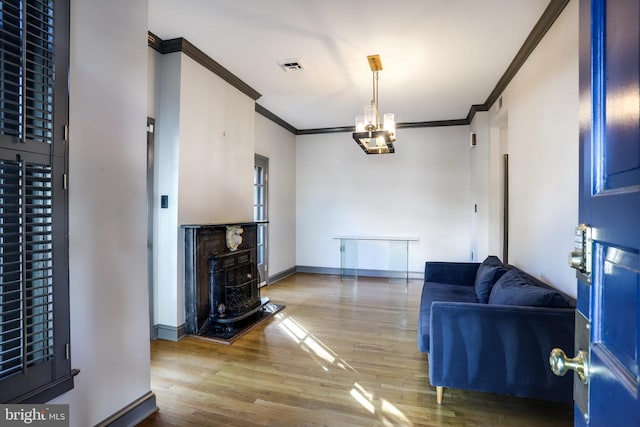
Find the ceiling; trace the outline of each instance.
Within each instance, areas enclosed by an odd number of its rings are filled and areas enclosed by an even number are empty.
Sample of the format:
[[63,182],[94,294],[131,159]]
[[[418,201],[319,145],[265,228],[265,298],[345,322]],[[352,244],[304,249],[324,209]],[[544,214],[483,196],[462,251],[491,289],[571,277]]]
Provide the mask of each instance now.
[[[356,117],[372,99],[372,75],[366,56],[380,54],[383,69],[379,76],[379,113],[395,113],[397,123],[465,119],[473,104],[484,104],[548,5],[550,0],[399,0],[393,1],[363,0],[149,0],[149,30],[163,40],[182,37],[186,39],[262,95],[256,102],[298,130],[352,126]],[[298,60],[304,69],[286,72],[278,65],[279,60]]]

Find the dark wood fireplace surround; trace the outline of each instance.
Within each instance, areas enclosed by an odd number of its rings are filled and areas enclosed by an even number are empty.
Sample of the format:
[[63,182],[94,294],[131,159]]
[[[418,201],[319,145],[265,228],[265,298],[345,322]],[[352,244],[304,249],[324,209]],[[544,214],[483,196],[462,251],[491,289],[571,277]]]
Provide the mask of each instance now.
[[[240,321],[257,312],[268,302],[268,298],[261,298],[258,285],[260,281],[257,268],[257,222],[241,223],[194,225],[183,225],[185,236],[185,322],[187,334],[202,334],[215,325],[229,325]],[[242,241],[236,248],[233,242],[228,243],[228,229],[240,227]]]

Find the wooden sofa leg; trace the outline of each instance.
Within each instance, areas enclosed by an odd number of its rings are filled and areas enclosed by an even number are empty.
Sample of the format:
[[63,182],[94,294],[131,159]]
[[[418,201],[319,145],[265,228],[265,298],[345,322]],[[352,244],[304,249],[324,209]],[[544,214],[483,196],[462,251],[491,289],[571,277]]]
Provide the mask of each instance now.
[[436,386],[436,394],[437,404],[442,404],[443,396],[443,386]]

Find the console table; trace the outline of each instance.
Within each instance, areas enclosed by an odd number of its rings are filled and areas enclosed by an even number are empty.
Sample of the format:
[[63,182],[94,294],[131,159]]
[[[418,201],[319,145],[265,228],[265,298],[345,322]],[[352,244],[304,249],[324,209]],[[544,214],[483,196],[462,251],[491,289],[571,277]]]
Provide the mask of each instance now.
[[[340,270],[341,278],[356,278],[357,280],[358,275],[386,277],[398,279],[404,279],[407,284],[409,280],[409,243],[418,241],[417,237],[381,237],[359,236],[341,236],[334,238],[340,240],[340,251],[341,261]],[[389,253],[386,258],[388,268],[384,269],[379,268],[373,269],[362,269],[361,264],[360,255],[364,252],[368,252],[381,251]]]

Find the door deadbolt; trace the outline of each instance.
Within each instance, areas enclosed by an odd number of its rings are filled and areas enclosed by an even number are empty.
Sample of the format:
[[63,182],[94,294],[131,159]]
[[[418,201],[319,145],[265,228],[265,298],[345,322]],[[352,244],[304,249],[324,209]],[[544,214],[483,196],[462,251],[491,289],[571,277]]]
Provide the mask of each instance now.
[[570,266],[589,277],[591,273],[592,238],[592,228],[586,224],[581,224],[575,229],[574,240],[574,249],[570,252],[569,262]]

